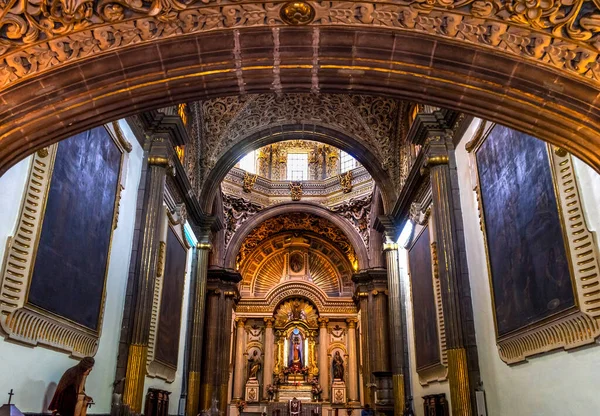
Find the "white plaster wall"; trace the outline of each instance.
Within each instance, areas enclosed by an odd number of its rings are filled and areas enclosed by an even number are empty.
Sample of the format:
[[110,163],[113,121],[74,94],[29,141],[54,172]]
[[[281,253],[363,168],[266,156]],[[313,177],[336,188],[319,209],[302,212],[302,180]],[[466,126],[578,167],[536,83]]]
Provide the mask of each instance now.
[[[425,416],[422,397],[428,395],[445,393],[447,400],[450,406],[450,393],[448,381],[430,383],[424,386],[420,384],[418,375],[416,369],[415,332],[411,291],[411,286],[408,271],[408,251],[401,248],[399,250],[399,257],[400,277],[402,286],[406,301],[406,317],[408,338],[409,354],[413,403],[416,416]],[[419,232],[416,229],[415,236]]]
[[[125,122],[121,120],[120,125],[126,137],[133,146],[133,150],[126,159],[127,163],[125,182],[125,188],[122,193],[118,226],[114,233],[107,279],[105,311],[99,348],[95,357],[96,365],[87,380],[86,391],[94,400],[96,404],[90,411],[91,414],[106,414],[110,412],[111,395],[116,366],[117,353],[134,228],[137,193],[140,177],[143,151]],[[66,369],[78,363],[66,354],[41,347],[32,348],[7,341],[0,336],[0,404],[5,402],[4,392],[14,389],[13,403],[23,412],[46,412],[58,381]],[[29,167],[28,162],[21,162],[0,178],[0,240],[2,244],[0,251],[3,257],[7,237],[13,234],[19,212],[21,200]]]
[[[469,166],[469,158],[464,146],[472,137],[479,121],[475,119],[456,151],[456,155],[468,261],[481,374],[486,395],[489,416],[521,415],[526,416],[550,416],[554,415],[569,416],[595,415],[600,413],[600,395],[597,387],[600,383],[600,348],[596,345],[570,352],[558,351],[532,358],[525,363],[510,367],[500,360],[496,345],[489,282],[482,233],[479,227],[479,214]],[[589,227],[597,232],[600,228],[600,176],[579,161],[576,165]]]
[[20,162],[7,171],[4,175],[0,176],[0,264],[2,264],[4,257],[8,242],[8,237],[13,234],[20,208],[21,203],[23,196],[32,157],[30,156]]
[[182,314],[179,343],[178,365],[175,380],[170,383],[158,378],[146,377],[144,389],[144,399],[149,388],[152,388],[170,391],[169,402],[169,415],[177,415],[179,410],[179,404],[182,392],[183,372],[183,368],[187,327],[187,315],[189,303],[189,299],[191,268],[193,250],[189,249],[186,268],[182,308]]

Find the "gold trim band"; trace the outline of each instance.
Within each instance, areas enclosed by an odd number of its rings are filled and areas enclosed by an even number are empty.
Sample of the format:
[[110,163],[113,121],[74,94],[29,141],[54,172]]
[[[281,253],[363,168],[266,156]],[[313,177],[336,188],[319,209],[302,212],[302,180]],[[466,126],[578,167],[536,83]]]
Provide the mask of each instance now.
[[196,247],[197,249],[212,250],[212,244],[210,243],[200,243],[200,242],[196,244]]
[[383,249],[384,253],[386,251],[398,250],[398,244],[396,243],[384,243],[383,245]]

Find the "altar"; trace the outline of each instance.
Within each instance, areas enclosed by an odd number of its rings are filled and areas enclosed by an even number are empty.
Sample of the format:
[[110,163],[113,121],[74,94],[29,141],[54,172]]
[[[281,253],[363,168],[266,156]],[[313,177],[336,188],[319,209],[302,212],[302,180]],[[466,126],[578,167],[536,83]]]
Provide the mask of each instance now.
[[[289,407],[289,401],[281,401],[279,402],[272,402],[267,405],[267,416],[290,416]],[[322,405],[319,403],[305,403],[303,402],[301,411],[299,416],[309,416],[322,415]]]

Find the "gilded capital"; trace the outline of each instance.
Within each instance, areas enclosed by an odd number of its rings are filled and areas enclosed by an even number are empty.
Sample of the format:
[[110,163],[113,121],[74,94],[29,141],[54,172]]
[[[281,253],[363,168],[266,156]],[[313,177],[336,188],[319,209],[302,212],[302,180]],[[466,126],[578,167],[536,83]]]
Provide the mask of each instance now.
[[238,328],[244,328],[247,318],[243,317],[239,317],[235,319],[236,324]]
[[396,243],[384,243],[383,246],[383,251],[389,251],[398,250],[398,244]]
[[329,318],[319,318],[318,320],[320,329],[321,328],[326,328],[329,321]]
[[207,242],[198,242],[196,245],[197,250],[198,249],[205,250],[212,250],[212,244]]
[[355,318],[347,318],[346,321],[348,324],[348,328],[356,328],[356,327],[358,320]]
[[267,329],[268,328],[272,328],[274,323],[275,319],[271,317],[267,317],[263,319],[266,324]]

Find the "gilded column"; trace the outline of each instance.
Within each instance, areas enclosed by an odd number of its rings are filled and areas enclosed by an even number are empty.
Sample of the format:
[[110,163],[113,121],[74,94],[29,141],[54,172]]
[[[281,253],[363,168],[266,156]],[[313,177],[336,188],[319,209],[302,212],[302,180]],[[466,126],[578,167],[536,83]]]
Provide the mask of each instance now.
[[186,408],[186,416],[195,416],[201,412],[199,407],[201,375],[202,355],[206,298],[207,275],[208,257],[211,246],[208,242],[197,243],[196,251],[197,259],[197,268],[196,279],[193,297],[194,307],[189,357],[188,388]]
[[237,318],[236,321],[237,326],[236,329],[236,335],[234,376],[233,399],[238,401],[243,398],[244,389],[245,357],[244,355],[246,342],[245,341],[245,318]]
[[389,299],[388,297],[389,307],[390,349],[393,391],[394,393],[394,412],[395,416],[402,416],[405,405],[404,356],[404,339],[402,294],[401,290],[398,257],[398,244],[389,241],[383,245],[386,257],[388,277]]
[[358,365],[357,367],[358,360],[356,342],[356,332],[357,320],[354,318],[350,318],[346,320],[348,327],[348,367],[349,371],[348,390],[349,397],[348,400],[351,404],[356,404],[360,403],[358,392]]
[[[446,333],[448,365],[448,377],[450,386],[452,415],[457,416],[470,416],[474,407],[469,371],[469,362],[467,358],[465,327],[468,316],[461,303],[461,296],[462,284],[458,233],[455,214],[456,210],[450,177],[449,158],[447,153],[438,154],[432,153],[425,163],[430,172],[433,200],[433,217],[437,246],[440,282],[442,289],[442,302]],[[475,351],[474,363],[477,364]]]
[[146,371],[151,312],[154,292],[154,286],[158,268],[159,254],[160,225],[165,212],[163,206],[165,180],[167,172],[172,166],[170,160],[166,156],[167,150],[162,142],[152,142],[149,156],[145,198],[145,212],[142,218],[143,224],[143,236],[140,242],[140,252],[136,269],[136,283],[135,300],[133,305],[131,338],[129,344],[126,374],[123,396],[123,403],[129,406],[132,412],[141,413],[142,409],[143,393]]
[[329,367],[330,367],[327,354],[328,346],[327,326],[329,319],[327,318],[319,318],[319,382],[323,389],[323,400],[328,400],[330,394],[329,373]]
[[268,397],[267,390],[268,385],[272,384],[273,378],[274,365],[275,343],[273,329],[274,318],[270,317],[264,319],[266,325],[265,332],[264,360],[263,383],[263,390],[265,399]]

